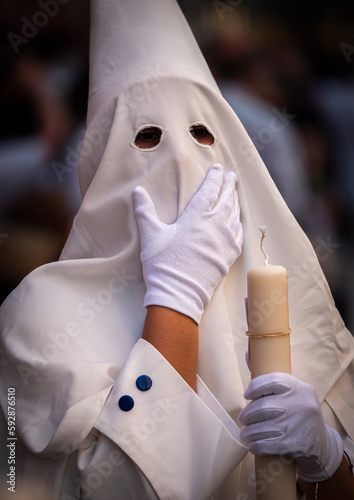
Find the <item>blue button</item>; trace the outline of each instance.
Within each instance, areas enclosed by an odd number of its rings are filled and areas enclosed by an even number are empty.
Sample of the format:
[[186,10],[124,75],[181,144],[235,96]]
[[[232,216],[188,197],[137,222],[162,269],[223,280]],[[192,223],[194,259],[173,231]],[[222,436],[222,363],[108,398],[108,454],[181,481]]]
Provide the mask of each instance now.
[[118,405],[121,410],[126,412],[132,410],[132,409],[134,406],[134,400],[131,396],[127,395],[125,395],[121,397],[118,402]]
[[137,388],[142,391],[146,391],[150,389],[152,385],[152,380],[149,376],[145,375],[142,375],[137,378],[136,383]]

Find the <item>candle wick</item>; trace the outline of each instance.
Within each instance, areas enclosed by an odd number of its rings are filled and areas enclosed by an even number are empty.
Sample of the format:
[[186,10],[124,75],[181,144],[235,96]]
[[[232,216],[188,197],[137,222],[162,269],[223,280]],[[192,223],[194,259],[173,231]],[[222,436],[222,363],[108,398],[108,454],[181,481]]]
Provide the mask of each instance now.
[[260,246],[261,248],[261,250],[265,257],[265,265],[268,266],[268,256],[264,249],[263,244],[264,240],[266,236],[266,226],[260,226],[259,229],[260,230],[262,234]]

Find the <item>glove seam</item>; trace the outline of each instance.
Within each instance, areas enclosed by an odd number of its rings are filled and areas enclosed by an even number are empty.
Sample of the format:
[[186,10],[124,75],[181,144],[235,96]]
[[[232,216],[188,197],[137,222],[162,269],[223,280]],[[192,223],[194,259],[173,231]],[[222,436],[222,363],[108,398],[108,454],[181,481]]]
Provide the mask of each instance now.
[[[151,294],[149,298],[149,303],[150,301],[150,300],[155,298],[158,299],[163,299],[168,303],[172,305],[175,304],[179,305],[182,308],[193,313],[193,317],[196,316],[195,311],[193,308],[188,308],[190,307],[186,306],[179,302],[174,300],[170,300],[167,296],[163,295]],[[154,305],[150,303],[146,305]],[[155,304],[158,305],[160,304]]]
[[[173,224],[174,228],[173,232],[172,232],[170,237],[161,248],[151,255],[144,260],[141,258],[142,265],[146,263],[154,257],[158,255],[164,250],[166,249],[166,248],[171,242],[174,238],[176,234],[176,230],[177,230],[176,224]],[[141,252],[141,256],[142,254],[144,252]]]

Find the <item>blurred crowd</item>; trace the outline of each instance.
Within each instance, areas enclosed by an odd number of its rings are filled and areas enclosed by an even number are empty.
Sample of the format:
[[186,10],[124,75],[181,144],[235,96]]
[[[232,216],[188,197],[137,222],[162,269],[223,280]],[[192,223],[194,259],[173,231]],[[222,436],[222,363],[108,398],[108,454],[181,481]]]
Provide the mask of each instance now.
[[[336,2],[260,0],[179,0],[224,96],[241,120],[289,207],[312,242],[328,280],[338,308],[349,327],[354,328],[354,224],[354,126],[354,7],[342,0]],[[1,6],[0,99],[3,112],[0,128],[0,302],[35,267],[58,258],[80,203],[80,196],[77,179],[77,164],[85,127],[88,81],[89,10],[87,0],[31,2],[21,0]]]
[[77,177],[77,167],[81,144],[84,133],[88,90],[88,62],[89,20],[88,1],[67,2],[54,0],[35,3],[23,0],[4,3],[1,8],[0,95],[2,118],[0,125],[0,301],[4,300],[13,288],[31,271],[40,265],[57,259],[69,233],[73,218],[79,207],[81,200]]

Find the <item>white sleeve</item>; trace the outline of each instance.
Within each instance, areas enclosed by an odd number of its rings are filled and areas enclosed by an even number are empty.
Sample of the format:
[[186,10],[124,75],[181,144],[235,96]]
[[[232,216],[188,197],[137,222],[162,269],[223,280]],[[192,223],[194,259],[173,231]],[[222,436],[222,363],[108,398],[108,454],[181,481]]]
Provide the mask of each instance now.
[[[120,491],[124,499],[161,498],[196,500],[209,498],[231,471],[241,462],[248,450],[240,444],[238,427],[201,381],[198,381],[198,394],[194,392],[156,349],[142,339],[138,340],[121,365],[95,357],[95,352],[91,344],[64,338],[62,333],[55,335],[56,342],[63,345],[54,352],[54,340],[48,343],[47,331],[59,331],[56,325],[50,330],[51,314],[39,316],[29,305],[23,315],[24,306],[17,298],[7,302],[7,307],[2,311],[8,319],[2,331],[0,358],[0,400],[6,414],[8,387],[16,392],[16,432],[35,461],[44,462],[52,470],[57,484],[58,464],[69,460],[74,472],[66,471],[63,478],[63,492],[70,500],[77,491],[79,478],[82,490],[91,490],[91,500],[111,500],[113,491]],[[152,387],[146,391],[139,390],[135,382],[143,374],[152,379]],[[129,411],[123,411],[117,404],[123,396],[130,396],[134,401],[134,407]],[[41,355],[50,346],[53,352],[53,359],[44,359]],[[105,461],[108,456],[110,460],[108,467]]]
[[[240,443],[238,427],[202,382],[198,380],[198,395],[193,391],[158,351],[151,345],[143,340],[139,340],[130,353],[108,398],[95,427],[101,433],[124,452],[123,458],[128,456],[144,474],[159,498],[194,500],[210,498],[230,472],[237,466],[247,453],[247,449]],[[100,440],[94,453],[100,455]],[[107,441],[103,438],[102,446],[107,447]],[[122,461],[128,465],[126,458]]]

